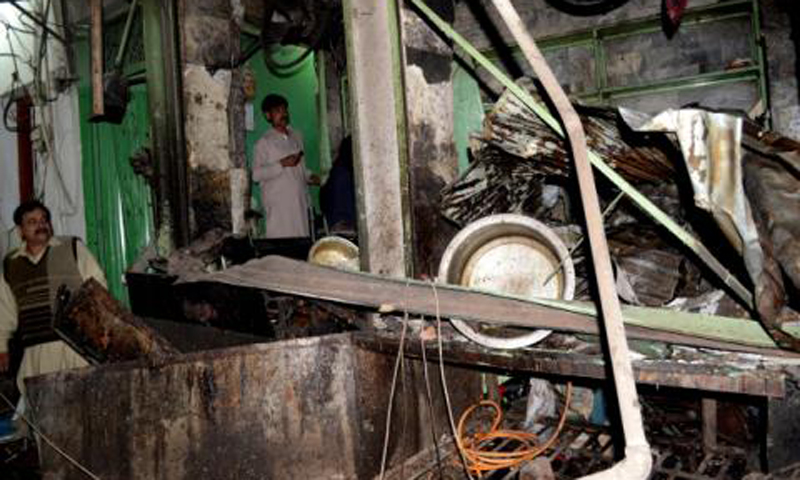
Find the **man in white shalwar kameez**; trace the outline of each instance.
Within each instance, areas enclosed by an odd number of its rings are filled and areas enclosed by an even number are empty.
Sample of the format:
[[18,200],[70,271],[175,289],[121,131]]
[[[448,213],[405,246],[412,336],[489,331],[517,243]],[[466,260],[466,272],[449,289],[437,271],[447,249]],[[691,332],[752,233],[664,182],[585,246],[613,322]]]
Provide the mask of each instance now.
[[268,95],[262,103],[262,111],[272,126],[255,144],[252,171],[253,180],[260,184],[262,202],[265,211],[266,229],[265,238],[309,237],[309,204],[307,183],[319,182],[315,175],[310,175],[305,166],[303,140],[301,134],[289,126],[288,103],[284,97],[277,95]]
[[49,210],[36,200],[23,203],[14,213],[14,220],[22,240],[21,246],[7,255],[3,262],[3,271],[0,277],[0,373],[9,369],[8,342],[16,331],[25,350],[17,376],[18,389],[24,394],[24,378],[69,369],[89,366],[85,359],[59,338],[51,326],[57,289],[64,284],[73,292],[77,290],[83,281],[92,278],[106,286],[105,277],[98,263],[82,242],[73,237],[54,237]]

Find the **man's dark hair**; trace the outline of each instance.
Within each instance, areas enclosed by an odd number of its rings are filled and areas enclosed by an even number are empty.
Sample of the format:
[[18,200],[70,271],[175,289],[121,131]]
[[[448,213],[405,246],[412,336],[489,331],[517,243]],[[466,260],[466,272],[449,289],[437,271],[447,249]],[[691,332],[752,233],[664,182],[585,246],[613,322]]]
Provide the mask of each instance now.
[[48,222],[51,222],[51,214],[48,208],[38,200],[28,200],[19,205],[15,210],[13,214],[14,224],[21,227],[24,215],[38,209],[44,211]]
[[276,94],[268,94],[263,100],[261,106],[262,113],[266,114],[269,111],[277,107],[284,106],[288,107],[288,102],[286,98],[280,95]]

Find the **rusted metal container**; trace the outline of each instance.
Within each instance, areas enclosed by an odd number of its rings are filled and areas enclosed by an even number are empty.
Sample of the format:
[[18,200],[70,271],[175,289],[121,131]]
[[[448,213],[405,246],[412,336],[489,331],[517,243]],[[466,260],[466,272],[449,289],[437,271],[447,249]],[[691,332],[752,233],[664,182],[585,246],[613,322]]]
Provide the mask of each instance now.
[[[101,478],[135,480],[314,478],[327,479],[373,478],[380,468],[385,419],[394,357],[357,347],[348,334],[294,340],[179,355],[158,366],[127,362],[56,373],[27,380],[32,414],[47,437]],[[424,394],[420,362],[409,360],[406,382],[398,382],[389,450],[390,463],[398,463],[431,443],[431,419]],[[480,381],[476,373],[451,368],[447,378],[456,412],[480,397]],[[44,478],[83,478],[83,474],[43,443],[41,459]],[[439,381],[432,377],[435,424],[438,436],[447,431]]]

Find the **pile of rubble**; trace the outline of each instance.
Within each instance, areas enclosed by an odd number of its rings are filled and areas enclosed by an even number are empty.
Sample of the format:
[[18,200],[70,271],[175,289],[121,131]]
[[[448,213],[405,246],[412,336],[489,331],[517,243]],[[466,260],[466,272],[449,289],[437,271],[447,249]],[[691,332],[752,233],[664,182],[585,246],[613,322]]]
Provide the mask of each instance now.
[[[667,111],[652,118],[626,109],[576,107],[586,128],[587,146],[687,233],[678,239],[629,201],[630,193],[598,179],[598,192],[605,209],[604,219],[620,297],[628,304],[669,308],[716,315],[758,318],[780,346],[800,351],[800,342],[783,330],[785,325],[800,318],[796,310],[800,296],[800,189],[800,143],[765,130],[749,120],[730,112],[715,112],[698,108]],[[582,216],[566,142],[507,90],[487,116],[483,131],[471,139],[472,162],[468,170],[442,192],[441,213],[460,226],[494,213],[520,213],[534,217],[554,229],[572,251],[578,278],[575,299],[592,299],[587,247],[583,246]],[[731,274],[728,278],[712,273],[687,245],[692,242],[702,244]],[[750,298],[730,287],[731,278],[741,280],[753,294]],[[535,96],[533,82],[521,79],[521,83]]]

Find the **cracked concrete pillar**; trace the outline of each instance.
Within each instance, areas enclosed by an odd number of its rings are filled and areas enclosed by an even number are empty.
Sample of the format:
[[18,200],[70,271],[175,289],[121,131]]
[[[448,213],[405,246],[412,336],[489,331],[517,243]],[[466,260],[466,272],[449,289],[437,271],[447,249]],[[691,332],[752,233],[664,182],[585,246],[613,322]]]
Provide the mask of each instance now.
[[237,64],[240,54],[240,27],[244,10],[239,0],[181,0],[180,31],[181,35],[186,145],[188,166],[192,232],[193,238],[213,228],[220,228],[238,233],[244,228],[244,211],[249,204],[249,185],[245,161],[244,96],[242,86],[242,73]]
[[[438,265],[445,248],[456,232],[456,228],[439,214],[440,193],[443,187],[454,180],[458,173],[458,157],[454,139],[453,70],[453,47],[443,40],[412,8],[402,8],[401,12],[401,35],[403,46],[403,73],[404,77],[408,151],[409,185],[412,210],[414,265],[415,276],[419,277],[423,275],[434,278],[438,270]],[[453,0],[435,0],[426,2],[441,17],[452,24],[455,17]]]
[[408,205],[406,183],[406,154],[403,97],[401,82],[397,8],[396,0],[383,1],[365,0],[344,0],[343,4],[345,24],[350,95],[350,110],[353,123],[353,141],[356,178],[356,193],[359,216],[359,241],[362,254],[362,268],[373,273],[401,277],[409,273]]

